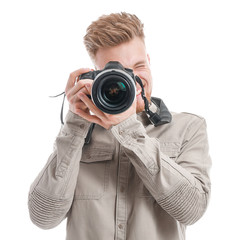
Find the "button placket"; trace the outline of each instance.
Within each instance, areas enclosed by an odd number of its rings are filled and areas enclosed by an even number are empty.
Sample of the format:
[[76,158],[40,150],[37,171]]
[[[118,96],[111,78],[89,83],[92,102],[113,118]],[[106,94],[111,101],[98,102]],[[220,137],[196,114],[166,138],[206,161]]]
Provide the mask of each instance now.
[[117,196],[116,219],[116,239],[119,240],[124,240],[126,239],[126,235],[127,209],[127,196],[128,178],[129,166],[129,162],[127,158],[120,149],[119,165],[118,170]]
[[123,225],[121,223],[120,225],[119,223],[118,228],[122,230],[123,229]]

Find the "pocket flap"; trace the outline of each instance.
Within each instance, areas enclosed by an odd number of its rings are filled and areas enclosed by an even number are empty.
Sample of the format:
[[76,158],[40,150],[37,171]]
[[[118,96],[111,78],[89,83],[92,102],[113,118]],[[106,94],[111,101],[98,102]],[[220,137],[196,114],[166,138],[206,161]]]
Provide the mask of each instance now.
[[162,142],[160,143],[161,149],[161,151],[169,157],[172,158],[177,158],[179,154],[180,148],[180,144],[176,142]]
[[113,150],[105,147],[100,147],[102,148],[96,147],[90,147],[92,148],[84,149],[82,155],[81,162],[88,163],[104,161],[107,161],[112,160],[113,156]]

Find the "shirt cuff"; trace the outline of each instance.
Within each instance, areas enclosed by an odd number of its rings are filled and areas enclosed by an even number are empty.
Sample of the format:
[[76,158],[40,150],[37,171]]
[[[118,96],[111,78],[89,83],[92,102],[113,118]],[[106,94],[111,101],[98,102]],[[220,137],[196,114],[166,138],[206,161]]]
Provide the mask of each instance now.
[[74,113],[69,110],[66,116],[65,121],[65,122],[62,128],[62,132],[68,133],[74,135],[80,136],[85,138],[87,135],[91,122],[88,121],[78,115]]
[[140,138],[143,137],[144,138],[146,133],[145,129],[140,121],[137,120],[137,116],[138,115],[134,114],[127,119],[120,123],[114,126],[112,126],[111,131],[112,133],[116,138],[119,142],[121,144],[129,144],[131,145],[134,141],[132,140],[135,140],[140,137]]

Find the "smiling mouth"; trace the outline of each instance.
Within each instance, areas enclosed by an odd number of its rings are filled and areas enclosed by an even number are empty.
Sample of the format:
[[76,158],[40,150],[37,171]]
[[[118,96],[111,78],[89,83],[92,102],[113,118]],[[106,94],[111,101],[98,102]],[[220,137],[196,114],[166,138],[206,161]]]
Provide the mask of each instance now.
[[142,89],[138,89],[136,93],[136,97],[140,96],[142,92]]

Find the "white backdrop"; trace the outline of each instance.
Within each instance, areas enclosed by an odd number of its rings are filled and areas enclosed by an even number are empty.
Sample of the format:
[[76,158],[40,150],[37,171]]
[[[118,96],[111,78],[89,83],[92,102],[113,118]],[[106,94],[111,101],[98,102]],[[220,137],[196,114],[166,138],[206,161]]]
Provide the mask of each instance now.
[[82,38],[88,25],[102,14],[123,11],[134,13],[145,23],[146,42],[151,61],[154,83],[153,95],[161,97],[172,111],[190,112],[204,116],[207,120],[211,155],[213,162],[212,173],[212,195],[209,207],[203,218],[187,229],[187,239],[199,240],[226,239],[236,239],[239,235],[240,195],[238,194],[239,188],[240,165],[239,152],[240,119],[239,108],[240,99],[239,95],[240,67],[240,8],[239,1],[228,0],[176,1],[125,1],[81,1],[43,0],[39,1],[27,0],[12,0],[0,2],[0,80],[1,142],[0,146],[1,162],[0,182],[1,186],[0,213],[1,239],[65,239],[65,221],[53,230],[44,231],[34,226],[29,219],[27,205],[27,198],[30,185],[47,160],[52,150],[53,143],[60,127],[59,115],[62,98],[50,99],[49,95],[57,94],[63,91],[70,72],[82,67],[93,67],[82,43]]

